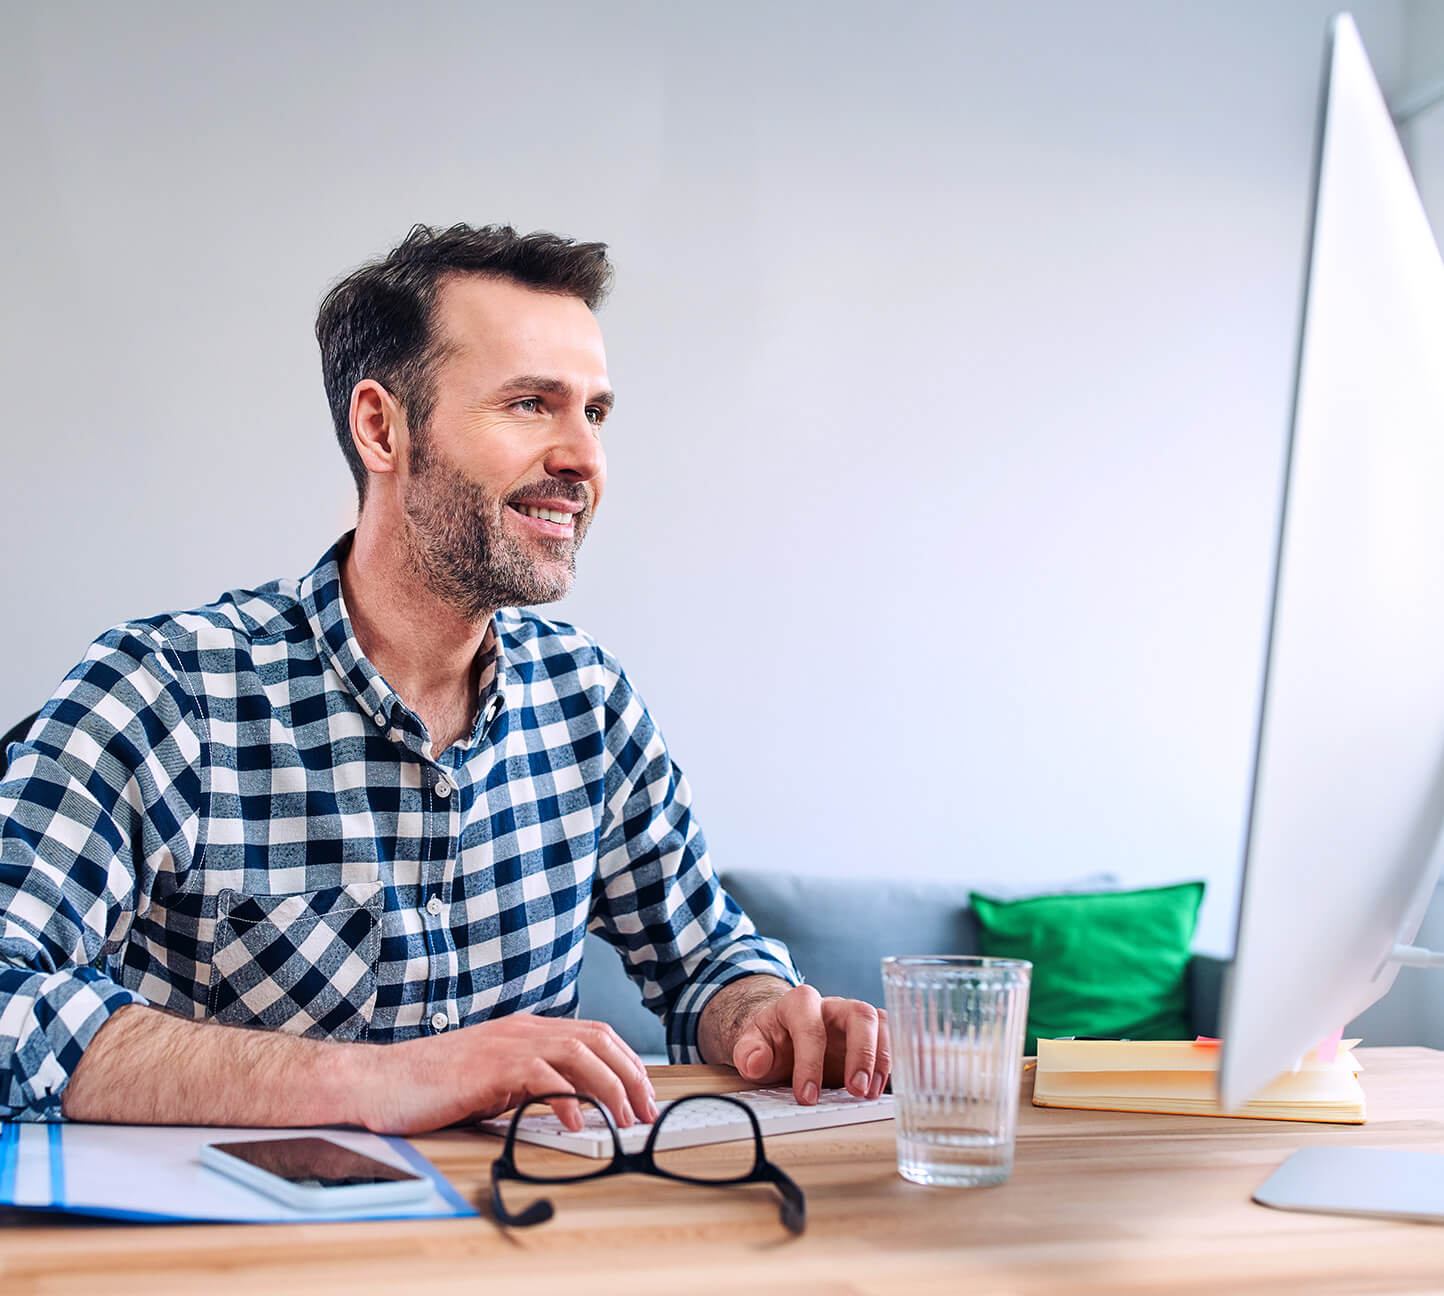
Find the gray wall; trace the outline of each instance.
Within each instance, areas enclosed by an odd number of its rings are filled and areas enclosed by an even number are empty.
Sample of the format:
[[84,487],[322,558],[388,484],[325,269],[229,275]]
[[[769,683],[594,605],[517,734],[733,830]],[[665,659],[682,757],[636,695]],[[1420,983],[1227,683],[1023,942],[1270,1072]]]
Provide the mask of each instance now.
[[[351,518],[348,480],[330,434],[309,328],[328,281],[396,240],[413,221],[503,220],[611,242],[620,280],[603,317],[620,404],[609,429],[612,485],[564,614],[599,634],[627,663],[692,778],[716,856],[733,866],[1022,880],[1110,869],[1135,882],[1201,874],[1212,883],[1199,943],[1218,951],[1230,942],[1297,312],[1315,93],[1328,0],[1202,3],[737,4],[7,4],[0,64],[6,178],[0,354],[4,393],[1,717],[31,710],[106,624],[305,569]],[[1400,80],[1409,8],[1400,0],[1354,6],[1386,90]]]
[[[1405,97],[1444,82],[1444,5],[1437,0],[1407,0],[1404,17],[1406,38],[1400,94]],[[1444,228],[1444,102],[1412,117],[1402,134],[1426,207],[1430,213],[1436,232]]]

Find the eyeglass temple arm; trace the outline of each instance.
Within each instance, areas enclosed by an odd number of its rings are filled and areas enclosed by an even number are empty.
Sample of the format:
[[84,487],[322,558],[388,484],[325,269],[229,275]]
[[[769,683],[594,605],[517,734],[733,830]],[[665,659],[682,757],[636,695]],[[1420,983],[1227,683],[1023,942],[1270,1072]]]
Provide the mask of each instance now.
[[529,1227],[549,1221],[554,1216],[554,1207],[549,1200],[543,1199],[536,1201],[518,1213],[514,1214],[507,1210],[502,1200],[500,1186],[502,1179],[506,1176],[503,1167],[498,1163],[492,1163],[492,1206],[494,1214],[503,1223],[512,1227]]
[[[780,1218],[785,1227],[794,1234],[800,1234],[805,1230],[806,1216],[805,1195],[793,1179],[767,1158],[761,1127],[756,1115],[746,1103],[731,1095],[716,1095],[716,1097],[741,1109],[747,1116],[755,1138],[758,1163],[756,1175],[774,1184],[781,1193]],[[649,1147],[657,1135],[654,1131]]]
[[778,1189],[782,1197],[780,1209],[781,1220],[791,1232],[798,1234],[804,1232],[806,1220],[806,1205],[804,1193],[794,1180],[772,1162],[765,1162],[762,1172]]

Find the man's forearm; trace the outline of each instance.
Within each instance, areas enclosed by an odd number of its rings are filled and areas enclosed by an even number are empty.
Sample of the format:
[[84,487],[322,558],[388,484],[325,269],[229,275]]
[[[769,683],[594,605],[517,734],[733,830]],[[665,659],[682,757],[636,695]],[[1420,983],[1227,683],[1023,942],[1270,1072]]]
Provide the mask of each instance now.
[[68,1119],[111,1123],[255,1126],[302,1126],[357,1122],[355,1074],[360,1051],[372,1046],[332,1043],[188,1020],[135,1003],[117,1010],[91,1041],[62,1095],[62,1113]]
[[705,1062],[715,1065],[733,1065],[733,1050],[738,1036],[759,1008],[787,993],[793,986],[780,978],[761,974],[744,977],[732,982],[712,996],[703,1009],[698,1027],[698,1046]]

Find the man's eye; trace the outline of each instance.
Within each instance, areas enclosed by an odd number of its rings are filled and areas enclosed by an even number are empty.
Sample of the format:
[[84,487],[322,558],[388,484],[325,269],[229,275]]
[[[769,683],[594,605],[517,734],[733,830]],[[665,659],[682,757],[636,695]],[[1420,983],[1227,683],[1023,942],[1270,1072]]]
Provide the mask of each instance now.
[[598,426],[602,424],[606,417],[606,410],[602,407],[597,406],[587,407],[586,414],[588,419],[594,426]]
[[524,413],[535,413],[541,404],[539,398],[523,398],[512,403],[512,408],[516,409]]

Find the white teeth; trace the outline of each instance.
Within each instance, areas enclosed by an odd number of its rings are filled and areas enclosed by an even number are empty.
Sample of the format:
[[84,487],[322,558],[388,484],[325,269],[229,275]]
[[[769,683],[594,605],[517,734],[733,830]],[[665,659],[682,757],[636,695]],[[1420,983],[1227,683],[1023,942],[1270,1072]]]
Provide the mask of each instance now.
[[569,525],[572,521],[572,515],[559,511],[527,505],[513,505],[517,510],[527,516],[545,520],[564,525]]

